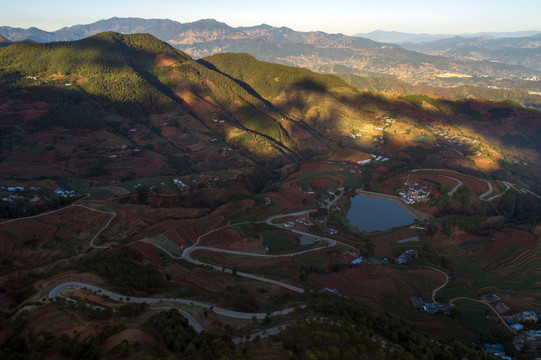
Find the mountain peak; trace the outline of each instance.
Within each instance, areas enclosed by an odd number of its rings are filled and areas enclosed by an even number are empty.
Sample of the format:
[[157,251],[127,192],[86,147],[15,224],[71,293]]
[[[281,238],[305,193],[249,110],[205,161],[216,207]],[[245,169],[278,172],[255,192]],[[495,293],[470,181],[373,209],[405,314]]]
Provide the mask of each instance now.
[[231,27],[225,23],[217,21],[218,20],[212,19],[203,19],[187,24],[184,25],[189,25],[195,27],[199,29],[231,29]]

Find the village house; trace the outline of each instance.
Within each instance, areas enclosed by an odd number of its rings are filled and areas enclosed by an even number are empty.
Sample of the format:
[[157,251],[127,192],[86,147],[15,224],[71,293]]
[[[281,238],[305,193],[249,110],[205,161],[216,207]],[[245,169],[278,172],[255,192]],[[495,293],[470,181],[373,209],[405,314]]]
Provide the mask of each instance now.
[[181,180],[179,179],[174,178],[176,179],[173,179],[173,182],[177,189],[181,191],[187,191],[191,188]]
[[418,250],[416,249],[409,249],[405,251],[395,260],[395,263],[400,264],[404,264],[408,262],[408,261],[418,257]]
[[295,220],[297,222],[306,226],[312,226],[313,224],[314,223],[310,221],[305,218],[299,218]]
[[523,311],[521,317],[523,322],[532,322],[536,323],[538,319],[538,318],[535,312],[533,311]]

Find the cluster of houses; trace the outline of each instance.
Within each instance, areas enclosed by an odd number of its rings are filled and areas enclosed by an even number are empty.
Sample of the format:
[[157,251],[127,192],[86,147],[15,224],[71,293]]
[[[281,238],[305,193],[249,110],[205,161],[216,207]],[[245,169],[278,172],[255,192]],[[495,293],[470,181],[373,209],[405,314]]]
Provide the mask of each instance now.
[[484,342],[483,347],[486,353],[493,355],[505,360],[512,360],[512,357],[506,355],[505,349],[503,345],[504,344],[499,343],[493,344],[485,343]]
[[408,249],[403,252],[396,260],[395,258],[395,263],[399,264],[400,265],[406,264],[407,262],[412,260],[418,257],[419,256],[418,251],[417,249]]
[[315,189],[313,187],[305,185],[301,185],[300,188],[300,190],[306,194],[307,194],[311,195],[316,193]]
[[363,257],[359,255],[358,257],[356,253],[346,252],[348,251],[341,253],[334,252],[332,256],[336,257],[338,261],[344,265],[354,265],[352,266],[360,265],[363,261]]
[[328,227],[323,230],[323,233],[327,233],[331,235],[334,235],[338,233],[338,230],[335,229],[330,227]]
[[[522,327],[518,334],[513,341],[515,348],[519,351],[523,350],[526,345],[530,350],[534,351],[541,351],[541,330],[529,329],[531,330],[522,330]],[[514,324],[517,325],[522,325],[520,324]]]
[[[373,136],[373,141],[378,143],[380,144],[384,144],[385,142],[384,138],[382,137],[384,136],[378,135],[380,136],[377,135]],[[381,149],[381,147],[378,147],[378,149]]]
[[[463,156],[463,153],[457,149],[462,147],[466,144],[478,144],[479,140],[451,134],[444,129],[439,127],[428,124],[424,124],[421,120],[417,120],[425,126],[430,129],[430,130],[435,136],[439,137],[443,144],[447,146],[452,150]],[[438,146],[442,147],[442,144],[438,143]],[[481,154],[478,150],[476,154]]]
[[318,206],[321,208],[328,208],[338,195],[339,195],[346,189],[343,187],[339,187],[335,189],[331,188],[329,190],[328,188],[326,192],[322,194],[318,201]]
[[375,118],[378,119],[382,121],[385,129],[391,127],[392,124],[397,120],[387,115],[382,115]]
[[350,134],[350,137],[354,139],[357,137],[361,137],[365,135],[365,133],[359,132],[360,133],[357,133],[353,134],[355,133]]
[[411,185],[407,182],[403,184],[405,187],[398,190],[397,193],[403,200],[407,204],[414,204],[420,202],[424,202],[429,200],[432,194],[427,190],[423,188],[416,183]]
[[525,324],[534,324],[541,321],[541,315],[536,314],[532,309],[528,311],[524,311],[508,316],[504,317],[507,323],[516,330],[522,330]]
[[416,222],[411,225],[410,224],[410,229],[425,230],[427,230],[428,226],[428,224],[424,222]]
[[73,190],[67,190],[60,188],[58,188],[53,191],[53,192],[59,196],[62,197],[66,198],[69,197],[74,197],[78,194]]
[[[541,330],[528,330],[524,331],[520,331],[513,341],[513,345],[517,351],[522,351],[526,345],[531,351],[536,352],[541,351]],[[502,343],[491,344],[485,343],[483,347],[484,347],[485,352],[496,356],[502,359],[514,359],[511,357],[506,355],[506,351]]]
[[[141,152],[142,149],[137,147],[133,148],[129,148],[128,145],[122,145],[120,149],[121,151],[117,149],[113,150],[116,152],[109,154],[109,158],[112,159],[122,158],[126,155],[126,151],[131,149],[132,152],[137,153]],[[131,132],[136,132],[139,130],[136,128],[132,128],[128,130]]]
[[185,183],[182,180],[175,178],[174,177],[173,182],[176,188],[180,191],[188,191],[190,190],[190,186]]
[[421,297],[417,297],[411,296],[410,301],[413,307],[420,311],[432,314],[438,313],[442,313],[446,315],[451,315],[451,309],[454,305],[447,303],[436,303],[428,302],[424,301]]
[[[531,329],[531,325],[541,322],[541,315],[536,314],[533,310],[519,312],[510,316],[502,316],[509,326],[518,333],[513,342],[516,350],[521,351],[526,345],[531,349],[535,351],[541,350],[541,330]],[[433,303],[424,301],[421,297],[410,296],[410,301],[413,307],[421,311],[429,314],[442,313],[447,315],[451,315],[451,310],[455,304],[447,303]],[[481,297],[484,301],[494,307],[498,313],[502,314],[510,309],[503,303],[497,295],[493,294],[488,294]],[[503,345],[499,343],[493,344],[486,343],[482,346],[486,352],[504,359],[513,359],[507,356]],[[529,328],[525,330],[527,324]]]
[[391,160],[387,157],[385,157],[380,155],[370,154],[374,162],[385,162]]
[[[222,181],[219,175],[213,176],[208,176],[198,179],[184,180],[177,178],[173,178],[173,183],[178,190],[184,192],[190,191],[191,186],[196,186],[202,183],[208,186],[215,186],[218,182]],[[187,184],[191,181],[191,185]]]
[[[5,202],[12,203],[16,201],[27,201],[31,203],[37,203],[42,201],[47,200],[47,191],[40,186],[33,186],[29,187],[19,186],[0,186],[1,200]],[[60,188],[58,188],[52,191],[55,195],[65,198],[72,198],[78,195],[75,190],[67,190]]]
[[0,189],[1,191],[9,193],[4,195],[8,195],[2,198],[2,201],[12,203],[17,200],[21,199],[25,199],[25,197],[22,193],[26,191],[25,187],[19,186],[10,186],[6,187],[2,186]]

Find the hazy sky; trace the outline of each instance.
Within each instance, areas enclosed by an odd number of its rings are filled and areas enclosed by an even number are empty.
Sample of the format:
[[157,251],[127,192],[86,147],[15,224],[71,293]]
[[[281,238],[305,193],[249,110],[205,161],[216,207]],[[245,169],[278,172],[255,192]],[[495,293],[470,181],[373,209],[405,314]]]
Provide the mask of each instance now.
[[265,23],[275,26],[284,26],[300,31],[320,30],[332,33],[352,34],[380,29],[422,33],[455,33],[497,31],[541,30],[541,0],[515,0],[511,1],[489,0],[315,0],[308,1],[292,0],[287,1],[279,0],[268,1],[252,0],[161,0],[157,1],[121,0],[0,0],[2,11],[0,15],[0,26],[10,26],[27,28],[33,26],[50,31],[67,26],[86,24],[115,16],[122,17],[165,18],[181,22],[192,22],[200,19],[211,18],[224,22],[232,26],[250,26]]

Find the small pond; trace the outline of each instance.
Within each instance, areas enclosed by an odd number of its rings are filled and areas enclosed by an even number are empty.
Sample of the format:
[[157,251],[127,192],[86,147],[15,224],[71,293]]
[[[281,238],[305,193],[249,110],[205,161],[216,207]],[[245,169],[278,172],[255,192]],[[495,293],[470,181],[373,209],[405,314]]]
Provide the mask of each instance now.
[[415,219],[396,202],[391,200],[383,199],[361,195],[356,195],[351,200],[351,206],[346,216],[349,224],[359,229],[359,231],[366,232],[382,231],[390,229],[394,227],[411,224]]

